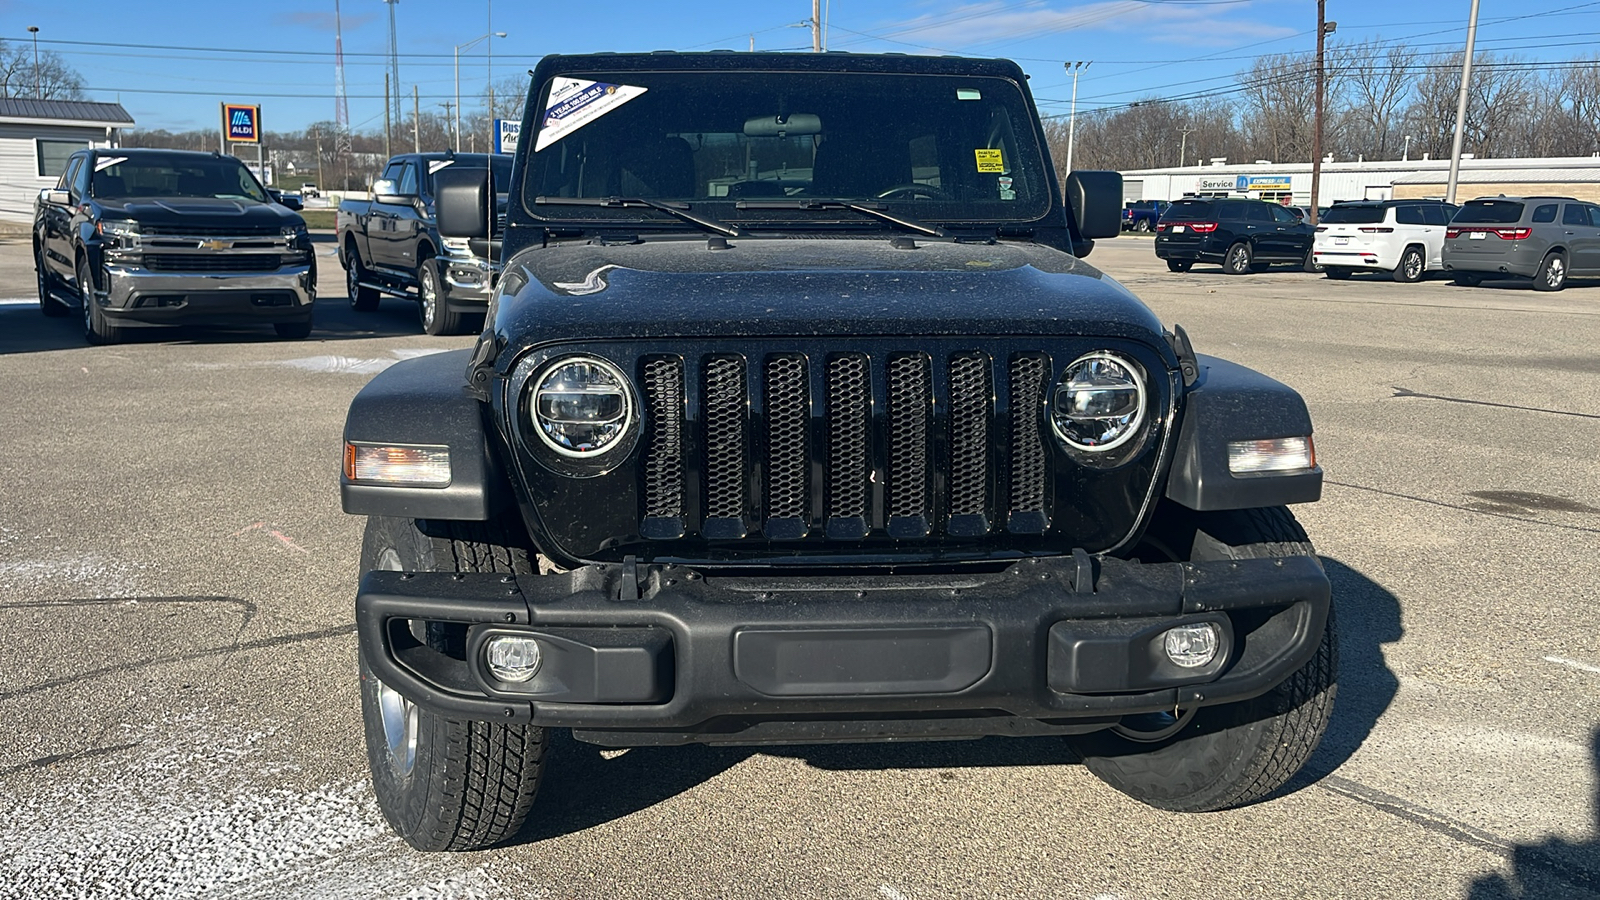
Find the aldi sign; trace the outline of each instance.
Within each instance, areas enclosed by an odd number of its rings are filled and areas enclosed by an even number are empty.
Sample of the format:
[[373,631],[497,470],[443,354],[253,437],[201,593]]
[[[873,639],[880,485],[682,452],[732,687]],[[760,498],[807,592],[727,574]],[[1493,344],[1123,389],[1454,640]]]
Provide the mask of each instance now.
[[261,139],[260,105],[224,104],[222,106],[222,120],[223,132],[229,142],[260,143]]

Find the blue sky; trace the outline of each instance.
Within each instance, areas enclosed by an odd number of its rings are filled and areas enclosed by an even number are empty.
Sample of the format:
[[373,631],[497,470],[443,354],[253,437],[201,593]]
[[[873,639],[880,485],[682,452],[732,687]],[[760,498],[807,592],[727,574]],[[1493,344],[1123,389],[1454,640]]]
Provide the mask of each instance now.
[[[1315,0],[1038,0],[975,2],[952,0],[826,0],[829,49],[1012,57],[1028,71],[1043,113],[1065,112],[1072,91],[1063,60],[1094,60],[1079,82],[1079,110],[1118,105],[1149,95],[1180,95],[1227,87],[1254,55],[1314,48]],[[143,0],[117,4],[62,0],[0,0],[0,39],[27,44],[29,24],[39,26],[39,48],[60,52],[84,77],[91,99],[120,100],[142,128],[215,128],[219,101],[261,103],[267,130],[289,130],[334,117],[333,0],[285,0],[264,4]],[[810,16],[809,0],[719,3],[630,0],[579,4],[534,0],[399,0],[396,12],[404,95],[417,83],[425,108],[453,99],[452,48],[492,30],[509,33],[493,41],[496,78],[531,68],[542,54],[614,50],[749,48],[752,35],[757,49],[810,49],[810,31],[793,25]],[[1534,59],[1561,60],[1593,51],[1600,42],[1600,0],[1483,0],[1477,46]],[[1422,51],[1447,51],[1463,43],[1469,0],[1328,0],[1328,18],[1338,22],[1338,38],[1402,40]],[[350,121],[359,131],[381,126],[388,16],[383,0],[341,0]],[[487,72],[483,41],[461,57],[462,95],[481,93]]]

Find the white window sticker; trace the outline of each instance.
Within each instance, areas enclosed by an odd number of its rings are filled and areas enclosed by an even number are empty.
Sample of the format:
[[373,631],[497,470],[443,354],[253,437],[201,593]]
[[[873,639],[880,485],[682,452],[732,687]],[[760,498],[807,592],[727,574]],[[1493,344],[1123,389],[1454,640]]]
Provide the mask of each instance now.
[[968,88],[958,88],[956,92],[957,99],[961,101],[973,101],[981,99],[981,93],[978,89]]
[[428,169],[428,174],[431,175],[445,168],[455,164],[456,160],[452,159],[447,159],[443,160],[434,160],[429,162]]
[[127,157],[109,157],[98,160],[95,167],[95,171],[98,172],[127,161]]
[[640,86],[620,85],[557,76],[553,81],[535,148],[536,152],[570,134],[646,92],[646,88]]

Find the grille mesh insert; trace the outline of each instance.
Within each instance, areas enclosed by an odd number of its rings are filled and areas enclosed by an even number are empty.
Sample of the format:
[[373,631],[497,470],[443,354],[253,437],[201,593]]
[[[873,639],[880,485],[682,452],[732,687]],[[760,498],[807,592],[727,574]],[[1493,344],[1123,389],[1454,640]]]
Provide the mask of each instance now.
[[807,427],[809,415],[807,370],[804,358],[794,355],[770,357],[766,364],[765,398],[767,433],[767,518],[802,518],[808,512],[808,462]]
[[648,407],[649,443],[645,459],[645,516],[650,517],[681,517],[684,513],[684,451],[682,438],[684,393],[682,363],[676,359],[655,359],[644,365],[644,391]]
[[743,357],[713,357],[707,361],[704,374],[704,413],[706,430],[705,463],[706,516],[713,518],[737,519],[743,517],[745,509],[747,459],[745,426],[747,406],[745,363]]
[[892,518],[927,516],[928,444],[931,390],[930,366],[928,357],[919,354],[896,356],[889,361],[887,378],[889,423],[888,515]]
[[868,511],[869,452],[870,378],[867,357],[857,354],[837,356],[829,362],[827,371],[829,431],[828,492],[828,515],[833,518],[867,517]]
[[1044,510],[1045,456],[1040,427],[1040,415],[1046,371],[1046,359],[1034,356],[1021,356],[1012,360],[1010,367],[1011,452],[1010,509],[1013,513],[1040,512]]
[[950,515],[984,515],[988,510],[989,490],[990,409],[992,400],[989,359],[982,356],[961,356],[951,360],[949,369],[950,463],[948,482]]

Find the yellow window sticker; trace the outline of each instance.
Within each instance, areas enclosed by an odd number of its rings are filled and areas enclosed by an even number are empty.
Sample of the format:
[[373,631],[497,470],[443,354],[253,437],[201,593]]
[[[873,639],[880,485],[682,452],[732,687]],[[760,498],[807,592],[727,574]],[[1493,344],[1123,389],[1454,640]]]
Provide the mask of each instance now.
[[981,173],[1003,173],[1005,169],[1001,149],[997,148],[988,149],[980,148],[975,150],[977,171]]

